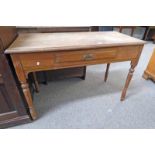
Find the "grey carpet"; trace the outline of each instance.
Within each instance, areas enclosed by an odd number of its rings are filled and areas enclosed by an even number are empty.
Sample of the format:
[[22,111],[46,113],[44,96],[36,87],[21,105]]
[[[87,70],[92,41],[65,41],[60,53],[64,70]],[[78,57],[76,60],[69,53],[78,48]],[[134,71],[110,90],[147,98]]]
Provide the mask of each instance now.
[[130,62],[116,63],[112,64],[110,68],[110,72],[109,77],[107,83],[103,81],[105,69],[106,65],[101,65],[91,66],[87,68],[87,73],[86,80],[83,80],[76,78],[53,82],[51,82],[47,85],[41,85],[40,92],[39,94],[35,94],[34,99],[35,106],[38,112],[39,118],[35,121],[31,123],[14,127],[15,128],[64,128],[89,128],[87,129],[95,128],[99,129],[110,128],[155,128],[155,83],[149,80],[147,81],[142,78],[142,75],[147,65],[152,52],[155,45],[151,43],[147,43],[144,48],[140,61],[137,67],[127,93],[126,99],[124,102],[120,102],[120,97],[123,86],[125,82],[128,71],[130,66]]

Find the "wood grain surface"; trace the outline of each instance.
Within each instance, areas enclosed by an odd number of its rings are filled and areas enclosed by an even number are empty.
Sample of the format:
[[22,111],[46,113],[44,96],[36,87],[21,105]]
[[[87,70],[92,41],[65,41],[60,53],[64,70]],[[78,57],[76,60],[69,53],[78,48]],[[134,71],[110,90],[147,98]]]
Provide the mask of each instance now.
[[110,32],[80,32],[60,33],[30,33],[20,34],[17,38],[8,49],[6,49],[5,53],[26,53],[31,52],[56,51],[65,50],[84,49],[106,47],[132,45],[141,45],[145,43],[144,41],[122,34],[118,32],[112,31],[108,31]]

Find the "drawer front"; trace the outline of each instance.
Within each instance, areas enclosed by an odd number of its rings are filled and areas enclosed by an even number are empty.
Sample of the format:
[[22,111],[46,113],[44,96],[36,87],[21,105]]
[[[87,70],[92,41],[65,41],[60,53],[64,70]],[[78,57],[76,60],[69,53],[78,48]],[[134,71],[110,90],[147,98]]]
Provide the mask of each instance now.
[[128,59],[134,59],[138,57],[139,56],[139,52],[141,52],[140,47],[141,46],[126,46],[122,47],[118,47],[117,58],[120,59],[124,60],[123,59],[125,60]]
[[54,64],[54,57],[52,53],[33,53],[35,54],[31,53],[33,54],[29,53],[31,54],[20,54],[20,58],[23,68],[26,69],[39,70],[51,68]]
[[62,52],[56,53],[56,63],[63,63],[78,62],[93,61],[105,59],[110,59],[115,58],[117,53],[117,49],[115,48],[116,49],[111,48],[107,48],[105,49],[101,49],[89,50],[73,51]]
[[104,48],[85,50],[63,51],[48,52],[36,53],[30,53],[20,54],[19,57],[21,62],[24,69],[24,70],[31,71],[38,71],[52,69],[56,69],[68,67],[73,67],[87,65],[100,64],[109,62],[113,62],[126,61],[130,60],[135,59],[139,56],[139,52],[141,52],[139,46],[124,46],[120,47],[116,47]]
[[79,63],[100,62],[98,63],[102,62],[102,60],[106,61],[107,60],[112,60],[119,61],[135,59],[139,54],[140,50],[139,46],[124,46],[120,47],[107,48],[99,49],[86,50],[76,51],[69,51],[56,53],[56,63],[59,64],[64,63],[62,64],[76,63],[81,62]]

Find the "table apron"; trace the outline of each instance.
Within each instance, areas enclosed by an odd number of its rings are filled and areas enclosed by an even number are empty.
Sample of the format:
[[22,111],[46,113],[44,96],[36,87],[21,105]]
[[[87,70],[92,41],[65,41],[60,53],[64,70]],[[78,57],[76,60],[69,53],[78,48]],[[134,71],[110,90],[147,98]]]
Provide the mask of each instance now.
[[107,63],[116,62],[128,61],[136,59],[139,57],[141,50],[140,46],[126,46],[124,47],[113,47],[100,49],[80,50],[68,51],[48,52],[42,52],[26,53],[22,53],[14,54],[12,55],[17,55],[22,66],[24,71],[28,73],[31,72],[35,71],[50,70],[73,67],[84,66]]

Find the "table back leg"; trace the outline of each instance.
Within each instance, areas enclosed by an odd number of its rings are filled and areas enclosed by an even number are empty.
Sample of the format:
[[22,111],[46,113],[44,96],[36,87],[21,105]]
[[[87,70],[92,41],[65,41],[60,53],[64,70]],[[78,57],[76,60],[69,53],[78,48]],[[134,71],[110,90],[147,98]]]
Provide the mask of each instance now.
[[32,74],[33,76],[35,88],[35,90],[38,94],[39,90],[39,84],[37,80],[36,73],[34,71]]

